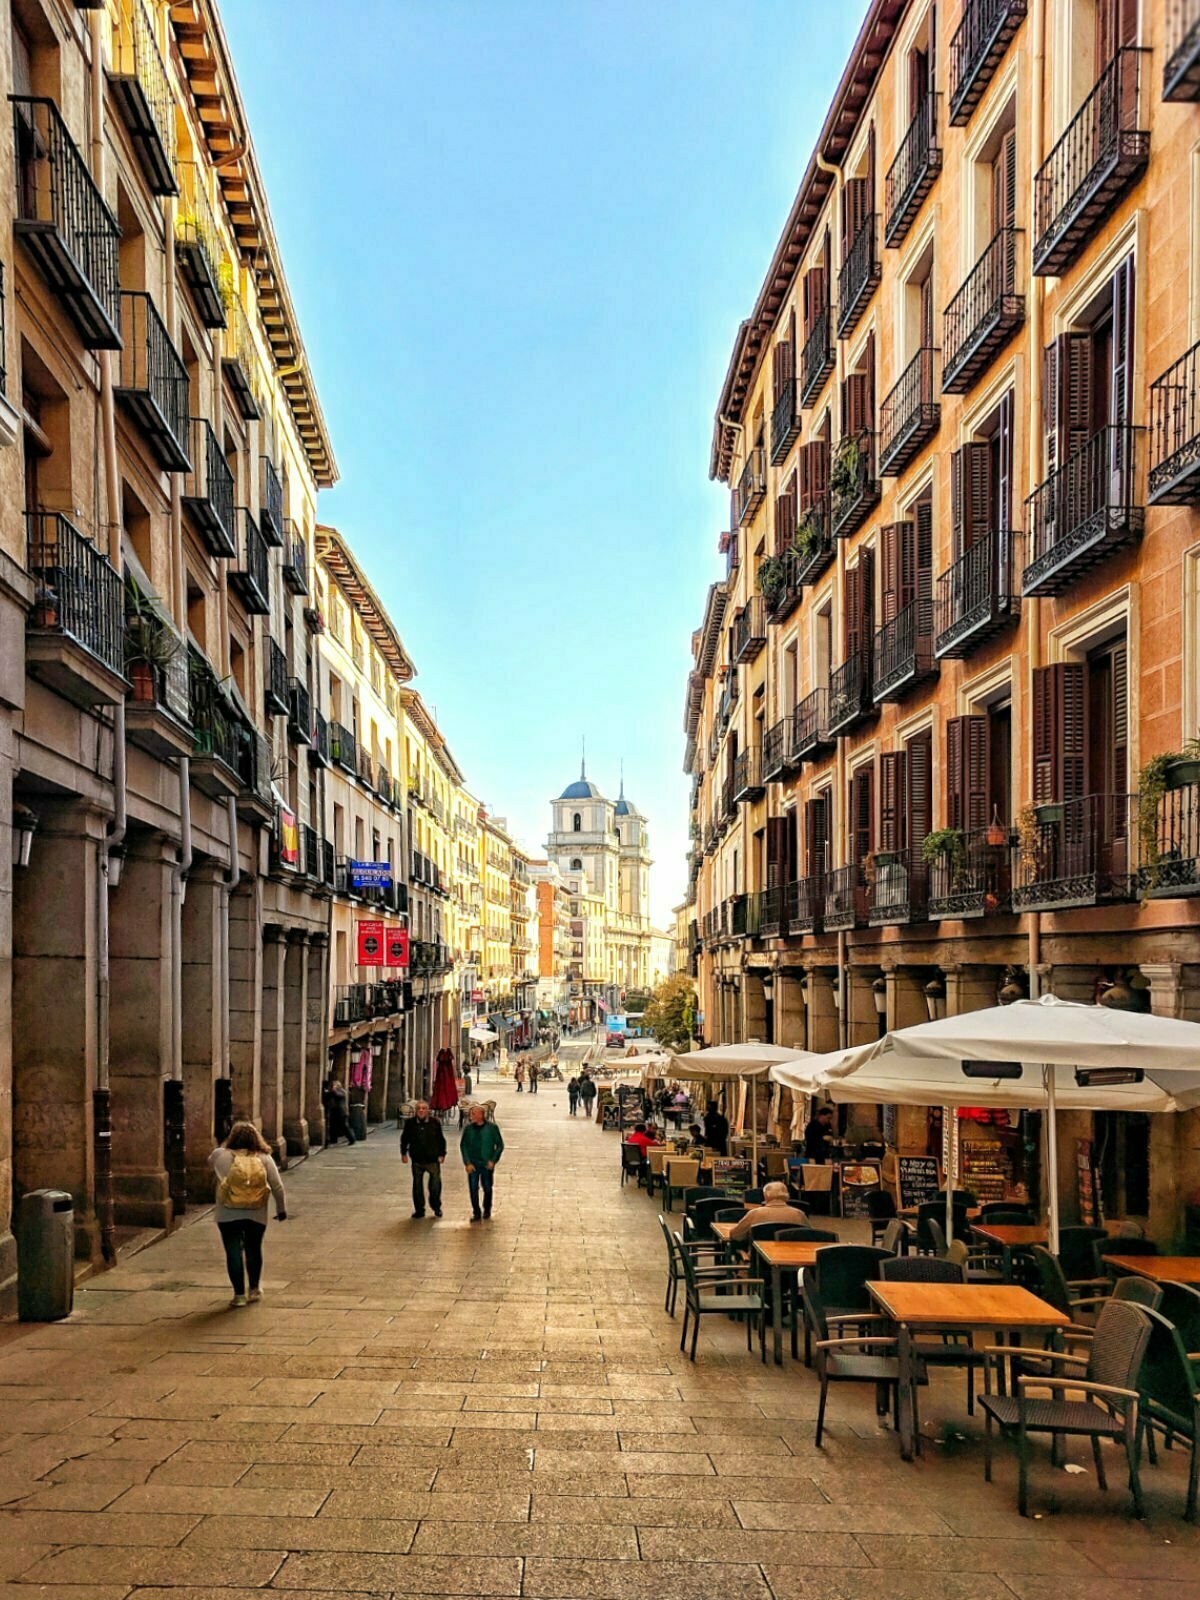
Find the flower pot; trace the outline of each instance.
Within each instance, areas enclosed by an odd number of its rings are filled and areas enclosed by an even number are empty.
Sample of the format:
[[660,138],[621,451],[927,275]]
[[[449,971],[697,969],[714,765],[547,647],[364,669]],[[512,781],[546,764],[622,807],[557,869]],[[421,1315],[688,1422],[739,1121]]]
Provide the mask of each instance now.
[[1200,759],[1182,758],[1169,764],[1165,769],[1164,780],[1165,790],[1170,791],[1200,785]]
[[1064,803],[1059,802],[1041,804],[1034,807],[1035,820],[1039,825],[1058,824],[1062,822],[1064,814]]

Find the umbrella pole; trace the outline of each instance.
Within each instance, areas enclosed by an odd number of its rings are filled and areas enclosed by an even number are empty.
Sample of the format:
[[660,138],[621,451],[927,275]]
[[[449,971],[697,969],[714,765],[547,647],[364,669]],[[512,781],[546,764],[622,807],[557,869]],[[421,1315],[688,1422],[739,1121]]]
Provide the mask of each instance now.
[[758,1178],[757,1163],[757,1077],[751,1077],[752,1165],[752,1182],[751,1187],[757,1187]]
[[943,1128],[945,1132],[947,1160],[946,1171],[945,1235],[948,1244],[952,1242],[954,1237],[954,1213],[953,1198],[957,1183],[957,1126],[954,1107],[943,1107]]
[[1059,1207],[1056,1088],[1054,1067],[1048,1063],[1043,1068],[1047,1107],[1046,1133],[1047,1149],[1047,1182],[1050,1250],[1056,1257],[1059,1252]]

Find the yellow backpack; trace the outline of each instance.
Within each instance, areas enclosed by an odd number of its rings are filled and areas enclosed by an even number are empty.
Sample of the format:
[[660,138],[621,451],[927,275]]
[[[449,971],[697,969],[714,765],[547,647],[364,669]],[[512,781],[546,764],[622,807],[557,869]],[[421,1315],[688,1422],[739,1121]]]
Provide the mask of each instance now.
[[239,1151],[234,1153],[232,1166],[228,1174],[219,1181],[217,1198],[219,1205],[234,1209],[255,1209],[265,1204],[269,1193],[269,1186],[265,1168],[261,1156],[253,1153]]

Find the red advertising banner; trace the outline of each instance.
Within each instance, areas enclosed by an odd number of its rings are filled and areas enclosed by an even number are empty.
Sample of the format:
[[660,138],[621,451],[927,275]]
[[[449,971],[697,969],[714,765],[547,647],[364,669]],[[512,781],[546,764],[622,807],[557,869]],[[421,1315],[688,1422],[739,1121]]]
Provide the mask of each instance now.
[[383,964],[384,954],[384,923],[378,920],[366,920],[357,922],[357,963],[361,966],[377,966]]
[[390,928],[385,931],[385,945],[384,964],[388,966],[407,967],[409,963],[409,932],[407,928]]

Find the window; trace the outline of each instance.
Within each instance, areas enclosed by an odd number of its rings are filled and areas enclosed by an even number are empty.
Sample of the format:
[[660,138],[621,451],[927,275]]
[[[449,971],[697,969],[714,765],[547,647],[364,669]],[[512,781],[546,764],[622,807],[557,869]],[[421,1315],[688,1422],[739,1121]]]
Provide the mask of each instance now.
[[582,818],[580,813],[574,813],[573,818],[573,831],[577,833],[582,831]]
[[932,830],[932,733],[927,728],[909,740],[902,751],[884,753],[880,758],[880,792],[879,849],[885,852],[910,851],[914,859],[925,838]]
[[957,559],[995,530],[1008,530],[1012,527],[1013,417],[1013,396],[1005,394],[996,409],[979,427],[980,438],[966,443],[951,455],[951,517],[953,560]]
[[843,618],[843,661],[847,662],[869,649],[872,642],[874,629],[874,550],[864,548],[857,563],[846,570]]
[[869,762],[858,768],[851,776],[849,786],[848,830],[851,853],[849,864],[859,869],[874,850],[874,765]]
[[1083,329],[1062,334],[1045,351],[1044,395],[1046,464],[1050,473],[1087,447],[1106,427],[1114,430],[1108,443],[1111,473],[1123,477],[1132,457],[1125,444],[1132,413],[1134,290],[1134,264],[1131,256],[1120,264],[1109,283],[1088,308]]
[[1086,795],[1124,796],[1128,780],[1128,680],[1125,634],[1091,651],[1083,661],[1062,662],[1034,670],[1034,799],[1037,804],[1081,799]]

